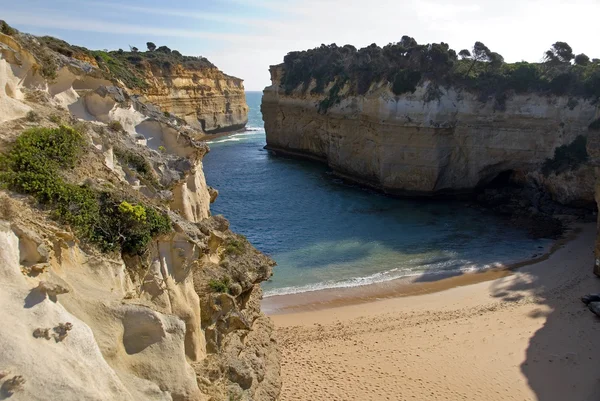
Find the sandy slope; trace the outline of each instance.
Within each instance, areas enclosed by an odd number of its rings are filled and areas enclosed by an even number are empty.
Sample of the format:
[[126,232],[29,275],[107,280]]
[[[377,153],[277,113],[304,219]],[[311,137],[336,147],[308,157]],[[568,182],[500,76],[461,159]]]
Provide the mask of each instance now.
[[600,280],[592,275],[595,226],[585,225],[581,234],[552,255],[548,260],[519,269],[518,273],[507,277],[426,295],[398,298],[316,311],[273,316],[283,351],[283,400],[524,400],[561,401],[600,400],[600,348],[599,344],[600,320],[585,308],[578,298],[586,292],[600,292]]

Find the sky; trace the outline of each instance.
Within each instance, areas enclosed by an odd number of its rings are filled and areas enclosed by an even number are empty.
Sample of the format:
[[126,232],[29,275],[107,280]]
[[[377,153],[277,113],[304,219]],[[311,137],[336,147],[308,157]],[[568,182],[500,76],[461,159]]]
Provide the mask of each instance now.
[[281,63],[288,52],[307,49],[330,43],[351,44],[360,48],[376,42],[380,46],[399,41],[403,35],[413,36],[419,43],[445,42],[457,51],[464,48],[470,49],[475,41],[480,41],[503,56],[507,62],[522,61],[539,62],[545,52],[555,41],[564,41],[570,44],[576,54],[584,52],[591,58],[600,58],[600,25],[596,22],[600,11],[600,0],[481,0],[477,1],[459,0],[210,0],[128,1],[72,0],[0,0],[0,17],[19,30],[39,35],[52,35],[73,44],[95,49],[128,49],[131,45],[145,50],[147,41],[179,50],[182,54],[206,57],[226,73],[244,79],[246,90],[261,90],[270,84],[269,65]]

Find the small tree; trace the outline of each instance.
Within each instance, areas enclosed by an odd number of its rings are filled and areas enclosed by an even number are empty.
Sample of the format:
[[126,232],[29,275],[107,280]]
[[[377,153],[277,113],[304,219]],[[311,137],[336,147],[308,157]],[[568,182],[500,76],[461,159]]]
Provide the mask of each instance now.
[[417,46],[418,45],[415,39],[406,35],[403,35],[399,43],[400,45],[406,49],[409,49]]
[[468,76],[472,69],[478,61],[483,62],[491,61],[491,56],[490,58],[491,53],[490,49],[481,42],[477,41],[474,45],[472,53],[472,62],[466,74]]
[[161,46],[156,49],[157,52],[167,53],[171,53],[171,49],[166,46]]
[[149,51],[151,52],[155,50],[157,46],[152,42],[148,42],[146,43],[148,50]]
[[545,61],[552,63],[568,63],[575,58],[571,47],[565,42],[557,42],[552,45],[550,50],[546,51],[545,56]]
[[491,52],[489,55],[490,67],[494,70],[496,70],[501,67],[504,62],[504,58],[500,54],[495,52]]
[[128,46],[130,47],[130,51],[134,53],[136,53],[140,50],[137,47],[133,46],[134,47],[130,46]]
[[589,64],[590,62],[590,58],[586,55],[582,53],[576,56],[575,56],[574,60],[576,65],[584,66]]
[[461,58],[462,59],[469,59],[471,58],[471,54],[469,50],[465,49],[462,49],[458,54]]

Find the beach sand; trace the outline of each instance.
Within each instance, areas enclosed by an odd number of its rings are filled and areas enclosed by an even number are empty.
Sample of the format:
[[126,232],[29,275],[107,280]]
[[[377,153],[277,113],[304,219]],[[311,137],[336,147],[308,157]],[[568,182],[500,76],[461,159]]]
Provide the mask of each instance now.
[[595,225],[580,225],[581,232],[543,261],[522,267],[510,275],[468,285],[463,285],[424,295],[398,297],[359,303],[354,300],[349,305],[323,308],[321,303],[307,311],[272,315],[282,351],[283,400],[493,400],[600,401],[600,320],[588,310],[579,298],[586,293],[600,291],[600,280],[592,274]]

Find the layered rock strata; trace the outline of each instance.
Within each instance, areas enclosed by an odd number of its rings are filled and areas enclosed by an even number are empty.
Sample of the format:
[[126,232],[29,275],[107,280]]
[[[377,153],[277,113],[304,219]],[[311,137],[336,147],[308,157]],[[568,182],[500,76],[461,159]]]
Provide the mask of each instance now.
[[[574,106],[568,97],[551,97],[532,94],[511,96],[500,111],[494,101],[482,102],[473,94],[453,88],[439,88],[441,95],[432,101],[427,97],[429,82],[422,83],[413,94],[394,95],[387,84],[373,85],[370,91],[363,96],[347,94],[349,84],[339,92],[341,100],[325,113],[319,113],[319,105],[327,95],[313,95],[310,87],[304,92],[300,88],[287,95],[281,86],[282,66],[273,66],[271,70],[272,86],[265,87],[262,106],[268,149],[314,158],[325,162],[339,175],[393,194],[414,195],[432,195],[465,192],[484,186],[504,172],[511,171],[527,174],[539,172],[545,161],[552,158],[557,147],[572,144],[579,135],[587,136],[589,124],[599,115],[598,106],[581,98]],[[589,179],[582,189],[578,181],[574,189],[556,188],[557,198],[570,196],[558,192],[583,193],[574,196],[591,199],[592,190]]]

